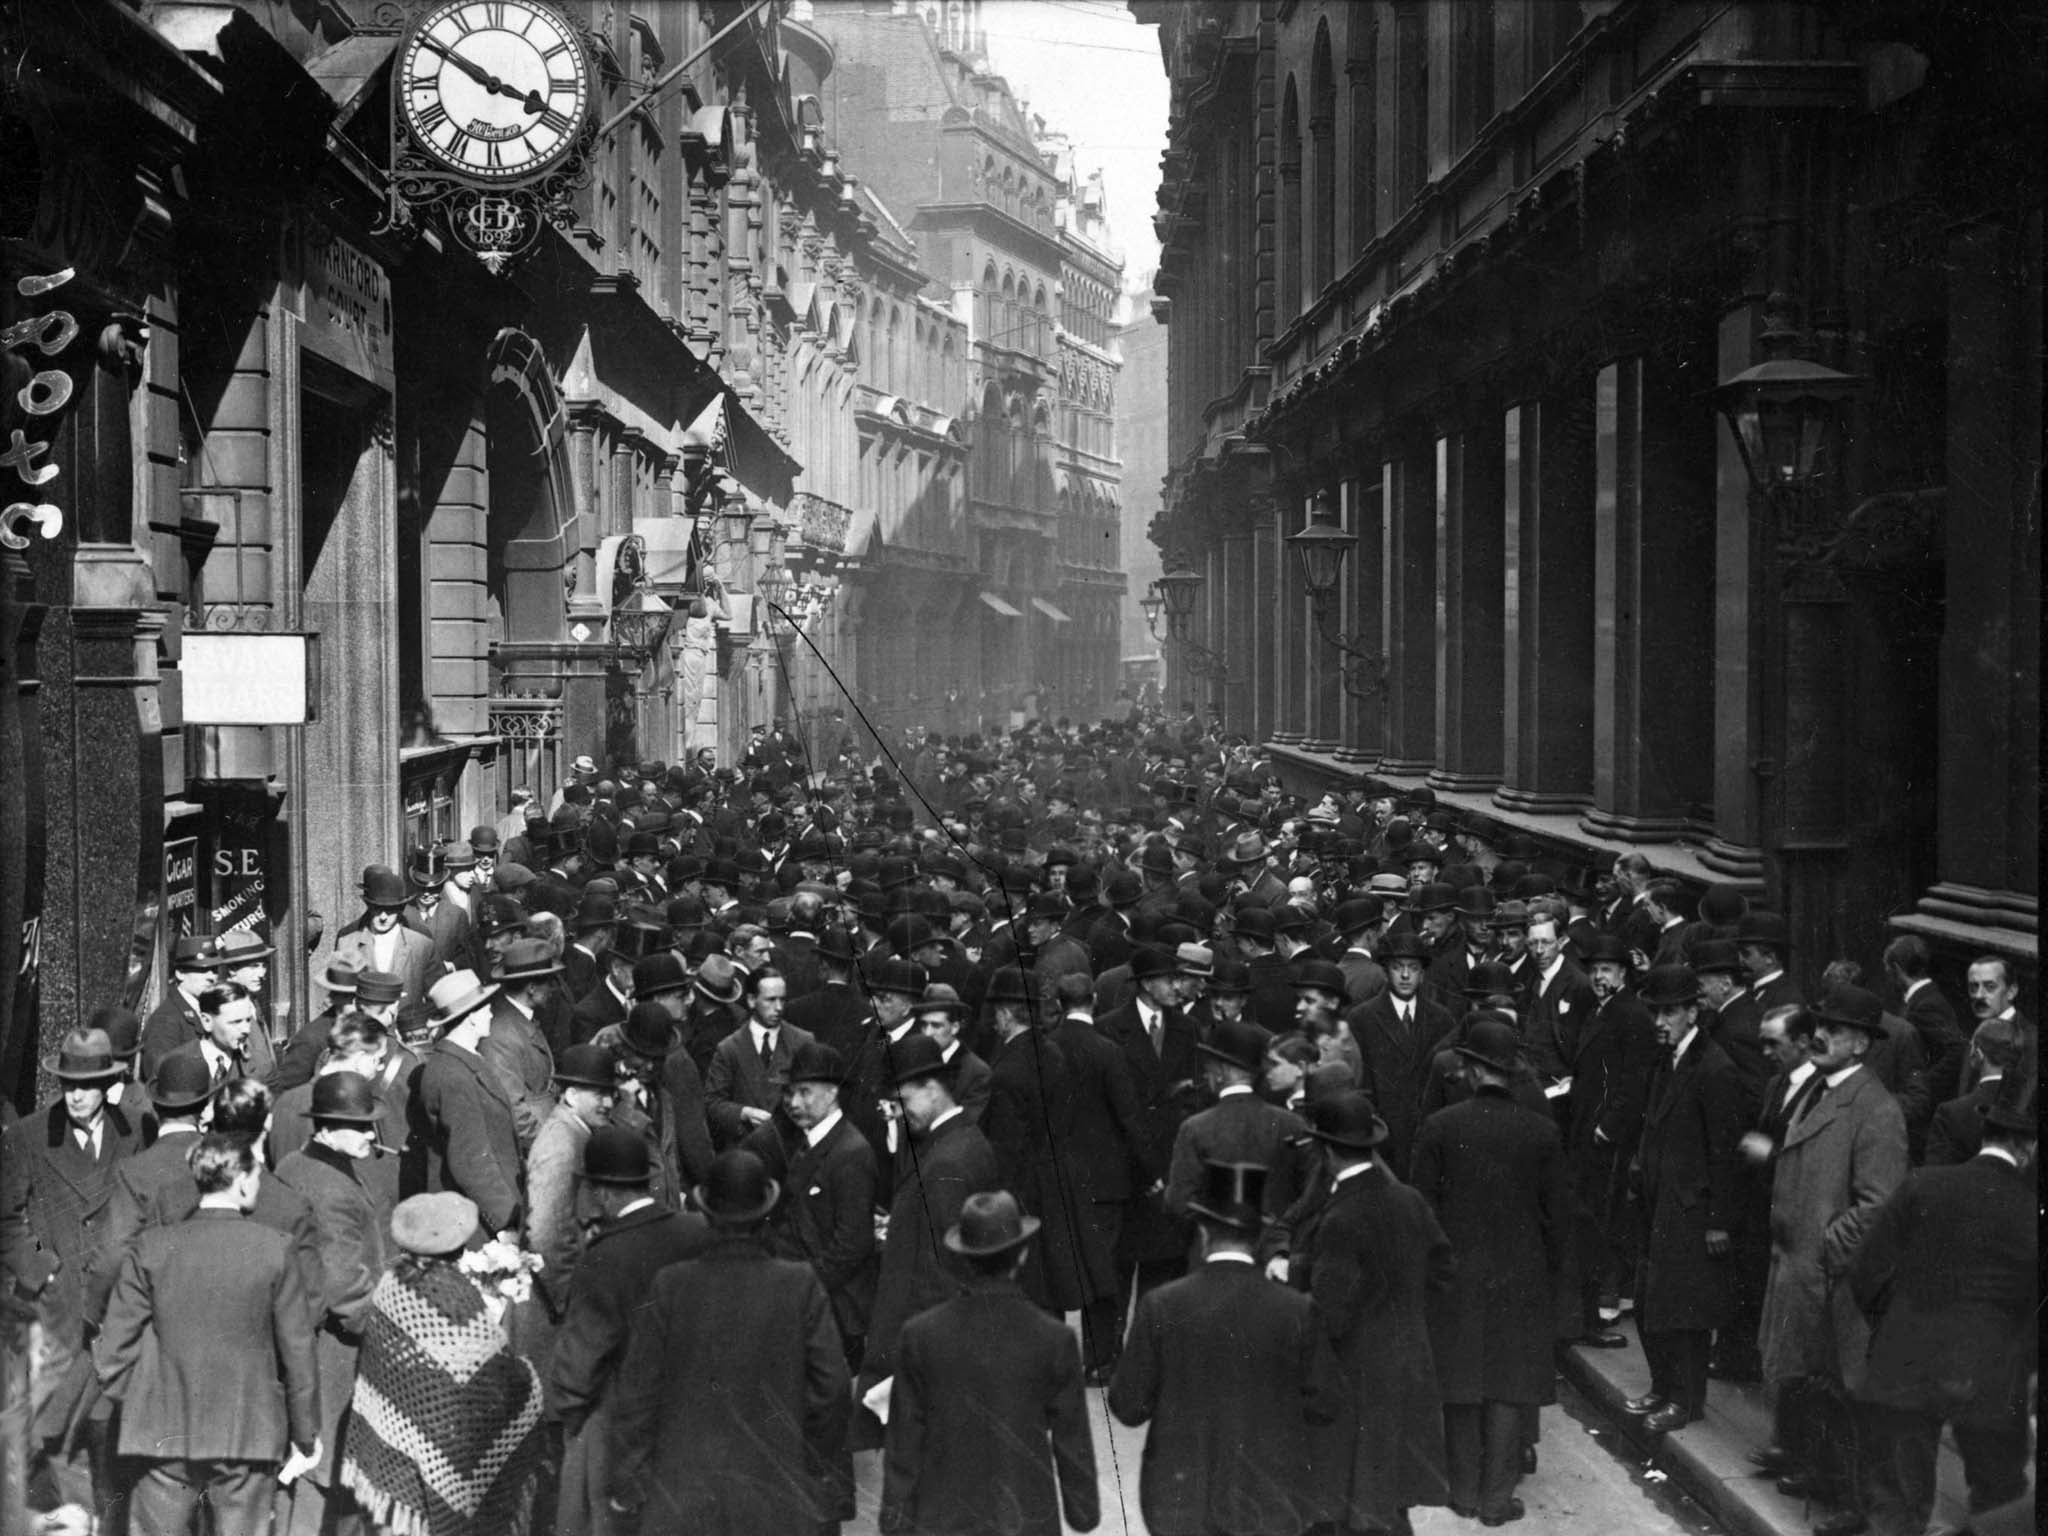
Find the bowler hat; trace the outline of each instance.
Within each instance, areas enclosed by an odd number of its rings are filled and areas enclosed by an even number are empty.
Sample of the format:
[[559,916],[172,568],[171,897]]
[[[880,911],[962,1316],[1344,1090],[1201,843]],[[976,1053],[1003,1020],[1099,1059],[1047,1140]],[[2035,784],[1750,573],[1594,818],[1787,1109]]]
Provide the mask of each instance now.
[[474,854],[481,857],[495,857],[501,845],[498,832],[494,826],[484,824],[471,829],[467,840]]
[[661,1004],[650,1002],[635,1002],[621,1030],[621,1042],[628,1051],[641,1058],[660,1059],[674,1052],[682,1042],[681,1032],[675,1020]]
[[1215,1024],[1206,1040],[1198,1042],[1197,1049],[1204,1054],[1256,1074],[1263,1064],[1266,1051],[1273,1038],[1270,1032],[1247,1020],[1222,1020]]
[[1176,866],[1173,851],[1165,842],[1148,842],[1140,854],[1139,867],[1144,873],[1168,875],[1172,874]]
[[1272,908],[1275,933],[1298,934],[1312,928],[1313,914],[1309,908],[1296,901],[1289,901]]
[[62,1039],[58,1050],[43,1060],[44,1069],[64,1082],[93,1082],[117,1078],[124,1074],[123,1064],[115,1059],[109,1034],[101,1028],[71,1029]]
[[460,1251],[479,1230],[479,1211],[473,1200],[452,1191],[412,1195],[398,1204],[391,1216],[391,1231],[394,1241],[405,1251],[424,1256],[442,1256]]
[[374,864],[364,867],[361,876],[362,900],[367,908],[392,908],[403,907],[409,898],[404,880],[395,869],[388,866]]
[[1339,934],[1348,936],[1379,923],[1384,919],[1384,904],[1377,896],[1368,895],[1345,900],[1334,909],[1332,921]]
[[426,998],[431,1014],[431,1022],[437,1027],[448,1027],[458,1023],[489,1003],[498,995],[500,988],[496,983],[482,983],[473,970],[460,969],[443,976],[428,988]]
[[[990,978],[984,996],[984,1002],[991,1004],[1027,1003],[1033,1000],[1029,982],[1023,970],[1017,965],[1006,965],[994,972]],[[919,1013],[929,1007],[929,1003],[920,1005]]]
[[642,956],[634,962],[632,977],[634,998],[645,1001],[667,992],[684,989],[692,983],[677,955],[669,949],[660,949]]
[[1581,948],[1581,960],[1587,967],[1601,963],[1617,964],[1626,967],[1631,963],[1626,943],[1616,934],[1598,933],[1588,938]]
[[599,1089],[611,1089],[617,1086],[616,1060],[610,1049],[602,1045],[587,1042],[566,1047],[556,1059],[554,1077],[556,1083]]
[[1417,887],[1411,894],[1409,903],[1411,910],[1421,914],[1454,909],[1457,905],[1457,895],[1450,885],[1439,882],[1425,882]]
[[950,1080],[952,1068],[945,1058],[938,1042],[927,1035],[915,1033],[891,1048],[892,1068],[892,1083],[897,1085],[918,1080],[937,1078]]
[[399,1001],[404,991],[404,979],[395,973],[372,969],[366,969],[358,973],[355,996],[358,1006],[378,1006]]
[[1483,924],[1494,915],[1496,908],[1494,893],[1482,886],[1469,886],[1458,891],[1455,905],[1460,917]]
[[1275,916],[1269,908],[1262,906],[1249,906],[1235,914],[1234,929],[1236,934],[1271,944],[1277,930]]
[[1443,866],[1446,857],[1442,850],[1420,839],[1414,839],[1400,851],[1399,858],[1402,863],[1409,866],[1419,863],[1426,863],[1439,867]]
[[1007,1190],[997,1189],[975,1193],[967,1197],[961,1208],[959,1220],[947,1228],[943,1240],[946,1248],[955,1253],[974,1258],[991,1257],[1020,1248],[1035,1235],[1041,1226],[1040,1219],[1023,1213],[1016,1196]]
[[1745,970],[1739,958],[1737,943],[1726,940],[1704,940],[1688,946],[1687,954],[1688,962],[1696,974],[1702,975],[1714,973],[1740,975]]
[[906,955],[935,941],[935,936],[928,919],[916,913],[905,913],[895,918],[889,923],[885,938],[896,953]]
[[[498,932],[524,927],[529,919],[521,903],[510,895],[493,894],[485,897],[478,907],[476,922],[477,931],[486,938]],[[499,867],[496,875],[501,879],[505,869],[515,867],[508,865]]]
[[903,995],[915,999],[922,995],[926,981],[926,973],[923,967],[912,961],[896,957],[889,957],[874,965],[866,975],[866,984],[869,992],[884,992]]
[[838,1050],[822,1042],[814,1040],[799,1046],[792,1056],[788,1072],[788,1082],[826,1082],[838,1085],[847,1082],[848,1070],[844,1057]]
[[638,1131],[624,1126],[606,1124],[594,1127],[583,1151],[582,1169],[584,1178],[594,1184],[644,1186],[650,1182],[652,1174],[652,1155],[645,1136]]
[[757,1155],[740,1147],[721,1153],[710,1166],[703,1182],[693,1190],[693,1199],[708,1221],[717,1226],[748,1226],[763,1219],[773,1210],[780,1196],[780,1185],[769,1175],[766,1164]]
[[966,1005],[955,988],[946,983],[934,982],[927,985],[913,1007],[913,1012],[920,1017],[930,1013],[942,1013],[955,1019],[964,1018],[968,1010]]
[[1468,971],[1461,992],[1465,998],[1477,1001],[1496,996],[1514,996],[1518,990],[1512,967],[1498,961],[1486,961],[1474,966]]
[[309,1114],[312,1121],[362,1125],[377,1124],[381,1117],[374,1100],[370,1080],[360,1073],[344,1070],[318,1076],[313,1081]]
[[238,928],[218,936],[219,962],[220,968],[225,970],[269,960],[277,954],[275,948],[265,943],[261,936],[246,928]]
[[721,953],[706,955],[699,968],[694,985],[696,991],[713,1003],[732,1004],[740,1001],[744,990],[738,974],[738,968],[732,958]]
[[1387,1139],[1389,1129],[1376,1113],[1372,1098],[1362,1090],[1351,1089],[1325,1097],[1311,1106],[1312,1134],[1315,1138],[1337,1146],[1362,1150],[1376,1146]]
[[1463,1042],[1453,1047],[1457,1054],[1502,1073],[1511,1074],[1519,1069],[1521,1050],[1521,1038],[1518,1030],[1497,1013],[1480,1013],[1468,1022]]
[[579,903],[572,926],[579,933],[605,927],[617,926],[618,918],[616,904],[609,895],[586,893]]
[[1748,909],[1746,897],[1740,888],[1732,884],[1716,883],[1705,888],[1699,897],[1698,914],[1701,920],[1718,927],[1739,926]]
[[1202,1184],[1196,1196],[1188,1201],[1186,1209],[1208,1222],[1245,1233],[1257,1233],[1262,1229],[1265,1190],[1268,1172],[1261,1164],[1205,1162],[1202,1167]]
[[1147,945],[1135,949],[1129,962],[1132,979],[1141,981],[1149,978],[1177,975],[1177,964],[1173,956],[1163,949]]
[[1496,904],[1494,913],[1488,924],[1489,929],[1498,932],[1526,929],[1530,920],[1527,902],[1519,899],[1511,899]]
[[1253,989],[1249,968],[1244,962],[1226,958],[1218,958],[1208,979],[1206,990],[1212,995],[1248,995]]
[[823,928],[818,935],[814,953],[818,956],[844,966],[850,966],[857,962],[858,956],[852,936],[843,928],[834,923]]
[[1295,990],[1319,990],[1333,995],[1341,1000],[1347,993],[1345,978],[1339,967],[1331,962],[1323,960],[1311,960],[1298,963],[1290,980]]
[[176,970],[215,970],[220,965],[217,941],[212,935],[182,935],[175,940],[172,949],[172,964]]
[[1128,870],[1118,869],[1107,877],[1104,892],[1111,907],[1121,909],[1134,905],[1143,897],[1143,888],[1137,876]]
[[1033,896],[1028,909],[1028,919],[1062,922],[1068,914],[1069,908],[1065,898],[1056,892],[1046,891]]
[[522,938],[509,943],[495,961],[494,976],[500,983],[529,980],[560,973],[563,967],[548,941],[538,938]]
[[196,1052],[174,1052],[164,1057],[151,1084],[151,1100],[158,1111],[176,1113],[195,1108],[209,1100],[217,1089],[204,1056]]
[[1841,984],[1826,989],[1817,1003],[1809,1009],[1816,1024],[1827,1023],[1860,1029],[1873,1036],[1883,1033],[1883,1005],[1877,995],[1861,987]]
[[1785,918],[1778,912],[1760,909],[1746,912],[1736,927],[1736,942],[1742,946],[1754,945],[1772,950],[1782,959],[1789,951],[1789,937]]
[[1650,1009],[1678,1007],[1696,1002],[1701,995],[1697,975],[1690,966],[1682,964],[1666,964],[1653,967],[1646,976],[1639,992],[1639,1000]]
[[1403,929],[1391,934],[1384,943],[1379,957],[1383,963],[1401,960],[1419,961],[1426,964],[1434,958],[1432,950],[1425,939],[1412,929]]

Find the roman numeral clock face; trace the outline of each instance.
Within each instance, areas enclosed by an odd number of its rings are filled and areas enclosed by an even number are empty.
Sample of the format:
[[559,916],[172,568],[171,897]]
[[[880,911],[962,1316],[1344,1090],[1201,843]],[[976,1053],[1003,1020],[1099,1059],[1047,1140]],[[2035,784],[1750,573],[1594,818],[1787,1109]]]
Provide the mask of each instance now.
[[509,184],[538,174],[566,156],[574,146],[590,104],[590,66],[581,42],[564,18],[539,0],[456,0],[433,9],[409,34],[399,54],[397,83],[403,118],[419,149],[462,178],[488,184]]

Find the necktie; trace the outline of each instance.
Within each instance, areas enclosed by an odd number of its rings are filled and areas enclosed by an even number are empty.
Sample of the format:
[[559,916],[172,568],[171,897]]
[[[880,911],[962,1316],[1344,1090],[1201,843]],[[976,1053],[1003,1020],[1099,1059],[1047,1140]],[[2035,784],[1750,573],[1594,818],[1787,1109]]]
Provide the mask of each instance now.
[[1813,1080],[1802,1093],[1801,1100],[1788,1118],[1788,1127],[1802,1121],[1810,1115],[1828,1090],[1828,1085],[1824,1078],[1816,1074]]
[[775,1054],[777,1038],[777,1032],[772,1030],[762,1032],[760,1053],[763,1062],[771,1062]]
[[1156,1056],[1160,1053],[1163,1028],[1163,1014],[1155,1012],[1150,1016],[1147,1026],[1148,1038]]

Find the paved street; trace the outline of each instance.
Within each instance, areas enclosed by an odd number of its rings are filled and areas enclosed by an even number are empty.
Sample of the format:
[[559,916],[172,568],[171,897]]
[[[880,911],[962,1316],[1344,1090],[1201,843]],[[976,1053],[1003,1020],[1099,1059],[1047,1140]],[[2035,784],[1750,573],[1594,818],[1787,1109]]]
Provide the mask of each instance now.
[[[1514,1530],[1527,1536],[1597,1532],[1607,1536],[1687,1536],[1714,1528],[1668,1490],[1668,1483],[1653,1495],[1640,1470],[1610,1451],[1608,1441],[1589,1432],[1562,1404],[1544,1410],[1538,1474],[1519,1489],[1529,1514]],[[1100,1389],[1089,1391],[1103,1513],[1099,1536],[1147,1536],[1138,1505],[1139,1470],[1145,1431],[1121,1427],[1109,1416]],[[875,1536],[881,1475],[879,1452],[855,1458],[860,1517],[843,1528],[845,1536]],[[1445,1508],[1419,1511],[1413,1525],[1418,1536],[1446,1536],[1482,1530],[1475,1522],[1458,1519]],[[1674,1517],[1673,1507],[1683,1510],[1685,1518]]]

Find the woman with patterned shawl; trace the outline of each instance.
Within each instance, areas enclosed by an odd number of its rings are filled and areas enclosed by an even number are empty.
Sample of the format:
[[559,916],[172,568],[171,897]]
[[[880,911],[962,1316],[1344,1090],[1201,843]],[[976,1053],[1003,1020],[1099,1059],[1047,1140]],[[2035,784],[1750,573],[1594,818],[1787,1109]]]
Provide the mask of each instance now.
[[402,1253],[371,1296],[342,1460],[342,1477],[379,1532],[395,1536],[525,1536],[546,1465],[541,1419],[544,1393],[533,1366],[510,1350],[498,1311],[456,1262],[480,1225],[476,1205],[462,1195],[446,1192],[410,1197],[393,1210],[392,1235]]

